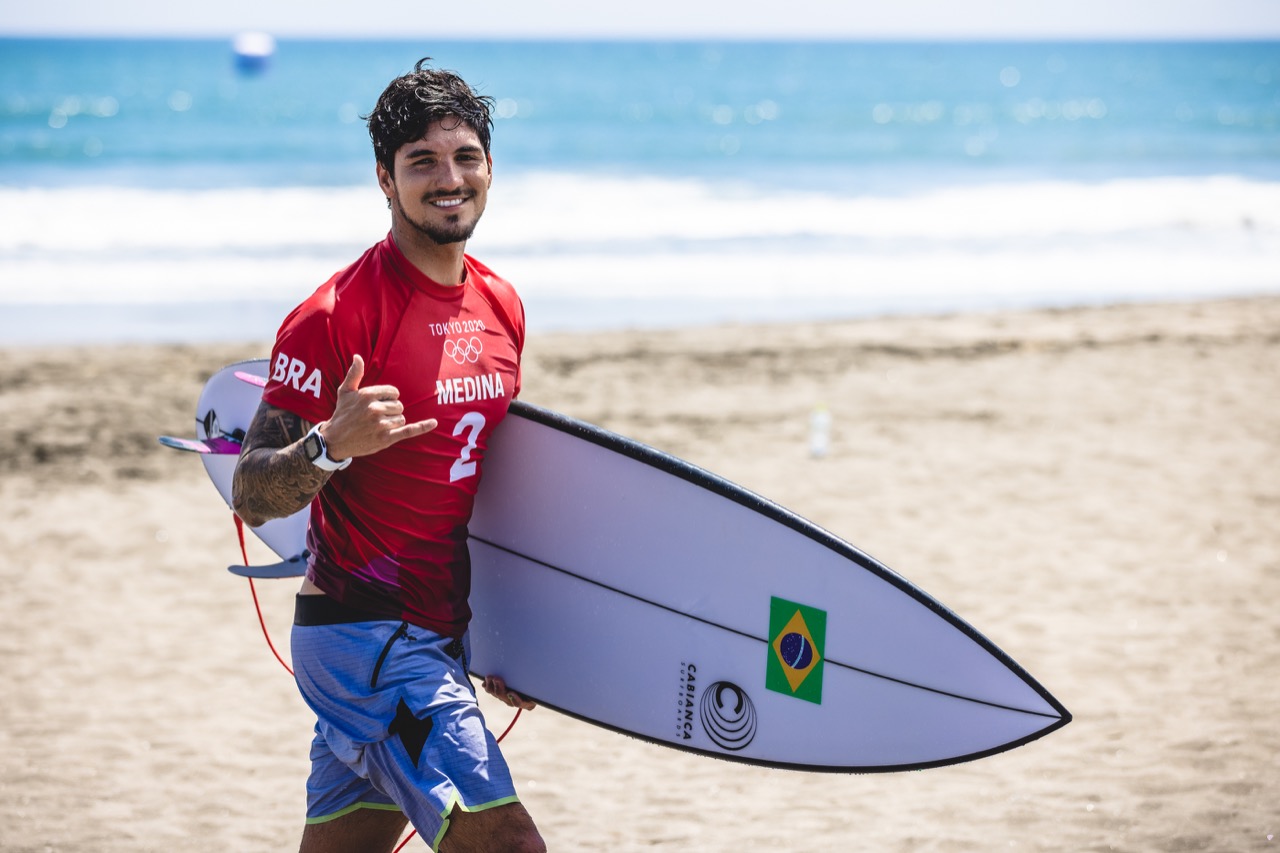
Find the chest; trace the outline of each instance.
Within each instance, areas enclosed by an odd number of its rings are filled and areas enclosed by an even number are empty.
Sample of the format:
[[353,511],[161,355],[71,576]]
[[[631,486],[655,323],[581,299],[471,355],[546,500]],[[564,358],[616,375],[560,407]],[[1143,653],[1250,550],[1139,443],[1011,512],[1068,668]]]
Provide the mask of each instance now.
[[397,386],[409,420],[433,417],[444,423],[458,422],[467,412],[479,412],[488,416],[503,414],[517,391],[519,368],[519,347],[510,330],[487,302],[479,298],[468,298],[446,306],[426,299],[409,303],[392,339],[379,354],[378,382]]

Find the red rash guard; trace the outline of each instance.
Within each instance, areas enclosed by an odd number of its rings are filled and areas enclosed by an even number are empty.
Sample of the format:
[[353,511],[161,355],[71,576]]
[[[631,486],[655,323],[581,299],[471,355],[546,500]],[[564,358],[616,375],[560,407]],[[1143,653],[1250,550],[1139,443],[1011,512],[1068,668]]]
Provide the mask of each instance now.
[[421,626],[446,636],[461,636],[469,621],[470,565],[466,533],[491,432],[503,418],[520,388],[520,360],[525,334],[523,306],[510,284],[467,255],[463,286],[440,286],[413,267],[388,237],[317,290],[284,320],[274,347],[264,401],[316,424],[331,417],[338,389],[357,353],[366,361],[362,387],[384,383],[398,387],[407,423],[434,418],[440,423],[431,433],[402,441],[374,455],[356,458],[349,467],[334,474],[312,504],[308,545],[312,555],[307,577],[328,595],[349,606]]

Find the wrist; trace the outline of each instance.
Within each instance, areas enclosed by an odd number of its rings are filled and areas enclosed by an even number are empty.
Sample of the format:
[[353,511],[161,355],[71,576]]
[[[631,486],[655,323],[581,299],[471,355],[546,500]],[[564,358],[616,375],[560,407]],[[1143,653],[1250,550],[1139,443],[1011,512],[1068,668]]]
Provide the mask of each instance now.
[[325,438],[325,431],[328,421],[324,421],[312,427],[303,440],[303,451],[309,461],[315,466],[323,470],[334,472],[346,468],[352,461],[351,457],[339,459],[335,458]]

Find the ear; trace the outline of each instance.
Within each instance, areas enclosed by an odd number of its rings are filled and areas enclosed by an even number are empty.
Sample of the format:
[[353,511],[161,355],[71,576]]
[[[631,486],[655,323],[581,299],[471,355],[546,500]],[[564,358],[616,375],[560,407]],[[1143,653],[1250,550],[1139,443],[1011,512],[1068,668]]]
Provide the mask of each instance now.
[[491,154],[486,154],[486,157],[488,165],[488,171],[487,188],[491,188],[493,177],[493,160]]
[[379,185],[389,202],[394,197],[395,191],[394,176],[385,168],[381,162],[376,162],[376,174]]

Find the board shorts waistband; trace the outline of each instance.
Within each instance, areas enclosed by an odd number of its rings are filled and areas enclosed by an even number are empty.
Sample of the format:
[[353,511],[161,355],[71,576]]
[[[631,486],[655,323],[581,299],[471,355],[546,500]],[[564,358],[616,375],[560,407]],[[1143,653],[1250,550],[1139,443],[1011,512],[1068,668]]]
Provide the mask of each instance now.
[[327,595],[319,594],[304,595],[299,593],[296,598],[294,624],[307,627],[377,621],[400,622],[398,618],[359,609],[339,602]]
[[[403,622],[403,620],[349,606],[323,594],[297,595],[296,598],[294,624],[297,626],[310,627],[380,621],[391,622]],[[446,653],[456,660],[462,660],[465,650],[464,640],[454,637],[445,649]]]

